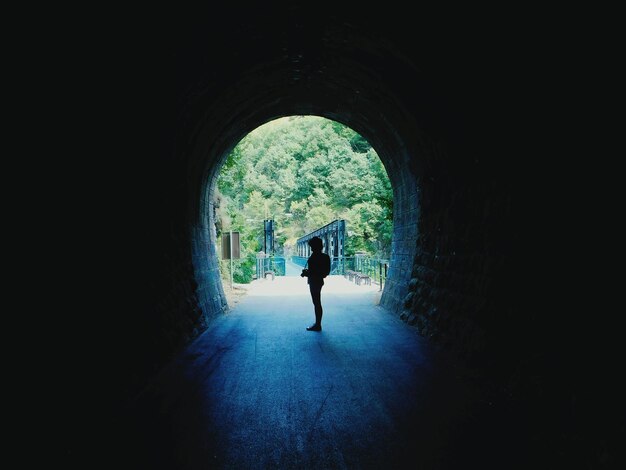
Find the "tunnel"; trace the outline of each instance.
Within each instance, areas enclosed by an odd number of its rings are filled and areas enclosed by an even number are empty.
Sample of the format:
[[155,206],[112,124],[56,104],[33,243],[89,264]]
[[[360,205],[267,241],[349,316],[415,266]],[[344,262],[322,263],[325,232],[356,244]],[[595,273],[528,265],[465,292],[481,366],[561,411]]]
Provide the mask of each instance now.
[[[542,332],[520,298],[517,283],[527,271],[515,249],[520,242],[514,206],[518,182],[515,135],[521,94],[508,75],[507,56],[511,51],[506,25],[432,21],[426,13],[413,15],[390,7],[375,11],[337,6],[315,9],[297,4],[280,8],[262,5],[239,8],[222,5],[218,11],[162,17],[161,22],[132,21],[117,28],[117,41],[101,41],[102,68],[96,67],[96,84],[88,89],[102,136],[85,147],[103,153],[84,191],[91,195],[89,211],[97,212],[97,244],[88,242],[98,280],[84,289],[103,311],[88,319],[81,314],[71,322],[92,325],[95,337],[71,336],[85,352],[81,368],[99,372],[90,387],[76,385],[59,399],[69,409],[93,409],[96,395],[99,429],[122,428],[126,415],[160,370],[229,310],[218,271],[213,200],[216,174],[227,155],[248,132],[278,117],[313,114],[337,121],[361,134],[376,150],[391,180],[394,204],[392,248],[389,273],[380,302],[388,314],[401,320],[445,359],[472,372],[485,387],[498,390],[522,416],[535,445],[526,458],[572,464],[580,452],[592,463],[603,458],[598,448],[613,448],[611,439],[587,430],[586,407],[576,417],[566,391],[571,369],[555,369],[547,324]],[[93,443],[80,430],[93,425],[80,411],[72,414],[59,450],[65,458],[94,455]],[[82,382],[75,368],[68,368],[64,376],[68,383]],[[574,444],[584,439],[592,443],[593,450],[583,451]],[[64,358],[74,354],[68,343]]]

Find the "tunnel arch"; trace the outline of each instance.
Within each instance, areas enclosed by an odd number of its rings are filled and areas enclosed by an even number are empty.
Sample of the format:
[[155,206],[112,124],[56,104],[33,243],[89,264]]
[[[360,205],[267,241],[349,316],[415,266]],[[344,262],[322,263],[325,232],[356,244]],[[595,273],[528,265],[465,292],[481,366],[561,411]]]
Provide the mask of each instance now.
[[[199,187],[197,196],[191,199],[192,239],[194,265],[199,292],[205,294],[199,299],[204,315],[213,316],[225,310],[226,302],[219,276],[214,225],[213,195],[216,178],[222,163],[233,148],[244,136],[261,125],[278,118],[293,115],[316,115],[339,122],[353,129],[364,137],[376,150],[388,174],[393,189],[394,209],[392,244],[389,275],[380,303],[394,312],[399,311],[411,277],[411,270],[416,251],[415,241],[418,237],[418,219],[419,208],[417,167],[414,162],[406,172],[407,162],[419,161],[419,155],[415,156],[411,151],[413,136],[422,134],[421,145],[428,141],[419,128],[413,126],[412,132],[398,132],[393,125],[394,119],[380,113],[379,107],[368,103],[342,109],[329,109],[323,104],[316,104],[314,97],[306,97],[291,101],[284,99],[276,103],[267,99],[260,102],[252,95],[247,101],[255,106],[247,115],[243,125],[234,123],[222,130],[221,140],[212,145],[210,140],[202,140],[201,146],[193,153],[206,155],[202,176],[196,183]],[[326,96],[333,96],[338,101],[340,96],[347,93],[347,87],[324,91]],[[393,117],[404,114],[401,109],[393,110]]]
[[[414,241],[417,237],[417,223],[411,224],[407,227],[404,222],[414,216],[418,209],[418,201],[417,197],[396,201],[396,195],[413,194],[415,180],[410,173],[398,171],[398,163],[394,159],[394,155],[398,154],[402,143],[398,141],[396,148],[385,143],[386,139],[364,126],[362,120],[356,119],[356,125],[361,126],[362,132],[359,132],[377,152],[388,174],[394,194],[394,225],[392,239],[391,266],[388,279],[383,292],[381,303],[391,309],[396,309],[399,304],[398,292],[402,290],[406,285],[410,276],[409,261],[414,257]],[[230,152],[229,150],[217,157],[216,163],[206,173],[206,180],[202,181],[203,186],[199,217],[200,221],[198,233],[209,234],[211,248],[218,246],[213,227],[215,226],[213,202],[212,196],[220,168]],[[199,266],[208,266],[208,271],[215,273],[217,266],[217,254],[213,251],[203,250],[194,254]],[[353,126],[340,116],[330,113],[326,115],[316,114],[310,114],[306,116],[318,116],[340,123],[354,130]],[[212,292],[213,296],[222,299],[224,295],[214,283],[209,283],[217,292]],[[272,118],[252,127],[249,131],[244,132],[244,136],[261,126],[276,119]],[[225,308],[223,299],[218,305],[209,306],[205,305],[205,309]],[[378,145],[386,145],[383,156],[379,153]],[[242,139],[233,138],[235,145]],[[277,118],[292,116],[294,114],[287,114]],[[372,143],[372,139],[377,139],[377,143]],[[202,246],[205,242],[194,245]],[[397,261],[399,268],[394,268]],[[396,188],[404,188],[398,192]],[[227,147],[232,150],[233,145]],[[389,168],[393,168],[391,175]]]
[[424,48],[415,44],[413,31],[388,23],[372,29],[353,16],[350,24],[337,17],[298,16],[295,20],[289,10],[281,16],[266,17],[246,24],[246,29],[228,37],[223,29],[201,26],[178,38],[173,113],[170,107],[156,121],[166,132],[159,166],[150,161],[159,201],[150,200],[148,217],[162,223],[151,235],[151,247],[166,253],[163,261],[146,254],[150,264],[146,294],[146,317],[158,319],[146,340],[157,353],[145,355],[153,368],[196,338],[227,306],[219,275],[212,220],[211,183],[223,160],[244,136],[266,122],[289,115],[316,115],[345,124],[369,141],[383,162],[393,187],[394,216],[391,278],[380,301],[383,306],[445,349],[455,349],[468,358],[471,351],[486,351],[488,341],[499,336],[506,342],[512,308],[503,285],[509,265],[508,216],[511,196],[503,170],[502,141],[491,135],[500,123],[491,103],[485,102],[485,86],[493,86],[480,75],[463,75],[468,81],[459,80],[458,70],[475,65],[462,47]]
[[[532,438],[556,457],[564,449],[581,448],[578,436],[593,436],[603,449],[612,436],[608,432],[588,433],[586,427],[599,429],[597,421],[581,418],[607,390],[593,381],[582,385],[579,358],[594,378],[609,346],[594,352],[578,346],[588,322],[570,322],[568,310],[541,297],[553,291],[555,256],[564,251],[552,242],[550,227],[564,208],[550,202],[557,186],[545,173],[546,166],[559,159],[561,146],[543,145],[558,123],[555,111],[572,108],[555,101],[554,59],[551,35],[541,35],[551,21],[528,22],[524,15],[505,15],[495,23],[490,10],[471,15],[436,14],[392,4],[373,9],[334,2],[330,7],[292,2],[287,6],[229,3],[208,6],[206,12],[166,10],[162,22],[150,17],[151,10],[135,17],[118,15],[102,29],[93,21],[72,36],[80,47],[61,48],[52,60],[56,73],[68,72],[67,89],[44,86],[44,94],[59,97],[61,106],[51,108],[76,119],[76,128],[62,124],[59,133],[77,154],[67,167],[65,155],[47,160],[63,174],[63,181],[45,176],[64,195],[49,224],[37,230],[40,235],[75,223],[58,252],[65,262],[65,246],[77,244],[81,265],[54,277],[64,284],[57,292],[77,300],[74,313],[53,316],[61,335],[47,334],[64,351],[55,366],[64,367],[61,409],[66,424],[68,408],[81,417],[61,441],[90,457],[90,441],[111,442],[84,432],[83,423],[103,423],[86,412],[109,400],[98,418],[120,417],[164,366],[201,334],[226,305],[209,256],[201,253],[211,247],[210,221],[203,215],[210,206],[210,180],[220,160],[250,129],[277,117],[296,114],[316,114],[346,123],[376,147],[392,180],[395,201],[407,200],[406,229],[410,239],[405,273],[395,292],[385,292],[384,303],[429,341],[459,352],[460,361],[472,360],[476,351],[508,398],[531,397],[530,405],[519,410],[548,416],[546,402],[563,406],[562,425],[549,418]],[[85,387],[85,371],[101,373],[94,387]],[[561,357],[568,357],[559,377],[553,378]],[[110,428],[117,434],[120,422],[112,420]],[[45,127],[65,120],[39,121]],[[587,458],[586,450],[569,455]],[[74,280],[83,281],[71,295]],[[572,397],[589,397],[573,405]],[[94,368],[93,356],[104,366]],[[93,230],[84,223],[93,218]]]

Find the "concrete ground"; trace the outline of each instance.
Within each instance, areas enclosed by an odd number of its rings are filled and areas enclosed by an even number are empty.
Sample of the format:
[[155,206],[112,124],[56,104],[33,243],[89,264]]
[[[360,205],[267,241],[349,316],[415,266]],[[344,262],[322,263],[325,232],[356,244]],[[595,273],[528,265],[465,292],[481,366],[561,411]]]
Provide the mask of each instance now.
[[475,468],[523,468],[523,446],[515,430],[508,429],[506,414],[476,393],[468,382],[459,380],[453,371],[438,362],[415,330],[378,305],[378,286],[357,286],[340,276],[330,276],[322,290],[323,332],[309,332],[304,329],[314,321],[313,309],[305,279],[296,276],[256,281],[233,310],[217,319],[188,349],[171,363],[139,399],[127,429],[128,439],[118,460],[134,468],[194,469],[299,469],[420,468],[424,469]]

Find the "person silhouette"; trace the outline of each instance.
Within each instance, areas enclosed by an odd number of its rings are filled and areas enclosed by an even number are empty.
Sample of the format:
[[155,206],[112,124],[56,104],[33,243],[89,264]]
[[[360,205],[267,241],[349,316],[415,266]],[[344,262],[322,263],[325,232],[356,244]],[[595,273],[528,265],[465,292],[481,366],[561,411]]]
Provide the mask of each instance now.
[[312,252],[307,262],[308,269],[303,270],[301,276],[309,278],[307,282],[309,286],[315,314],[315,323],[305,329],[309,331],[321,331],[321,323],[323,311],[321,303],[321,290],[324,284],[324,279],[330,273],[331,265],[329,254],[322,253],[323,244],[321,238],[314,236],[308,242]]

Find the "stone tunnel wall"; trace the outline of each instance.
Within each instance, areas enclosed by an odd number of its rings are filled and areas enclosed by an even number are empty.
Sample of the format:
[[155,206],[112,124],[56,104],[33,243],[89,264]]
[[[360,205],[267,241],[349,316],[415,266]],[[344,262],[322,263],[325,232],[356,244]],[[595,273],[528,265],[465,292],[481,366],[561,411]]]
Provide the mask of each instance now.
[[498,221],[505,220],[510,210],[510,201],[501,193],[476,185],[461,186],[452,182],[439,179],[437,185],[431,181],[422,181],[420,187],[422,216],[419,220],[420,232],[409,285],[402,302],[402,319],[417,327],[420,333],[445,349],[457,352],[462,357],[473,362],[489,352],[493,353],[495,335],[491,334],[495,327],[512,320],[510,306],[503,297],[506,286],[501,278],[509,262],[509,246],[500,246],[500,241],[494,235]]
[[[65,64],[56,51],[32,78],[43,83],[50,77],[63,77],[64,87],[46,86],[43,91],[60,99],[50,110],[63,111],[72,94],[81,104],[71,111],[78,125],[61,129],[62,149],[47,159],[64,173],[53,183],[65,196],[57,207],[42,197],[27,214],[38,224],[36,248],[46,234],[68,224],[74,230],[61,236],[67,248],[54,266],[62,300],[52,313],[48,304],[43,311],[58,327],[49,334],[60,357],[50,368],[52,384],[65,384],[53,392],[60,417],[75,450],[91,438],[83,430],[124,410],[163,365],[205,329],[226,304],[211,259],[209,222],[200,215],[210,211],[209,175],[236,141],[264,121],[287,114],[318,114],[347,123],[376,146],[392,179],[397,208],[394,223],[394,271],[381,302],[432,341],[472,361],[500,360],[523,393],[536,397],[528,413],[550,417],[554,438],[572,441],[569,449],[551,441],[546,445],[565,455],[591,434],[603,432],[597,409],[613,417],[609,396],[619,390],[603,377],[605,370],[619,378],[604,352],[619,341],[603,341],[609,324],[598,320],[601,298],[605,289],[589,294],[593,298],[575,322],[561,300],[578,301],[570,286],[547,307],[538,294],[537,279],[543,276],[549,295],[559,266],[555,259],[587,256],[563,250],[560,230],[552,232],[537,222],[533,206],[521,222],[512,221],[512,193],[542,200],[525,178],[542,172],[547,163],[562,163],[546,185],[556,189],[570,161],[559,141],[544,158],[540,145],[522,145],[540,132],[553,133],[557,114],[540,116],[558,105],[553,92],[559,90],[570,110],[578,105],[577,97],[589,84],[574,90],[570,75],[561,81],[550,75],[566,48],[548,48],[542,64],[529,63],[545,45],[527,52],[528,39],[536,32],[526,24],[508,36],[509,22],[463,18],[455,24],[449,13],[435,26],[432,16],[382,5],[375,11],[335,4],[332,9],[303,10],[296,5],[278,11],[263,3],[246,10],[224,3],[218,11],[152,21],[114,18],[98,34],[97,45],[82,41],[84,34],[67,34],[72,57]],[[541,248],[513,265],[512,242],[523,244],[512,227],[521,227]],[[571,193],[587,198],[584,186],[551,202],[542,221],[558,218]],[[586,218],[595,208],[576,214],[574,227],[598,228]],[[69,142],[78,142],[76,156],[65,169],[63,154]],[[602,456],[613,435],[596,440],[590,452]],[[77,251],[81,259],[75,269],[66,269],[66,252]],[[38,218],[42,206],[49,205],[55,214],[44,223]],[[512,188],[513,170],[524,176],[523,187]],[[604,343],[604,348],[589,350],[589,334]],[[579,270],[580,286],[595,271]],[[66,312],[69,297],[77,299],[74,311]],[[59,75],[71,61],[73,76]],[[24,108],[39,118],[40,105]],[[521,283],[520,291],[511,289],[512,279]],[[85,381],[88,372],[95,372],[93,384]],[[39,283],[28,287],[38,294]],[[53,120],[40,119],[43,128]]]
[[352,15],[351,23],[335,18],[288,19],[261,15],[262,22],[242,23],[226,36],[222,27],[191,26],[163,47],[176,59],[169,62],[156,53],[136,85],[142,92],[141,105],[129,119],[132,132],[140,132],[133,155],[122,162],[129,183],[119,205],[128,213],[125,242],[133,268],[128,297],[134,305],[111,322],[111,326],[126,324],[115,364],[126,395],[140,391],[150,376],[206,328],[227,307],[218,273],[212,226],[212,179],[223,157],[250,131],[269,120],[289,114],[315,114],[341,121],[362,134],[376,148],[391,178],[394,194],[394,228],[390,277],[380,302],[436,343],[463,355],[472,351],[484,355],[510,314],[501,290],[508,253],[506,223],[509,207],[508,187],[500,183],[502,174],[501,155],[490,148],[497,119],[486,101],[467,91],[485,90],[471,80],[462,86],[456,68],[482,65],[442,43],[416,48],[411,28],[398,28],[392,23],[372,29]]

